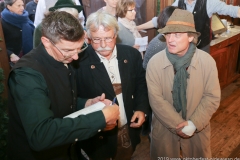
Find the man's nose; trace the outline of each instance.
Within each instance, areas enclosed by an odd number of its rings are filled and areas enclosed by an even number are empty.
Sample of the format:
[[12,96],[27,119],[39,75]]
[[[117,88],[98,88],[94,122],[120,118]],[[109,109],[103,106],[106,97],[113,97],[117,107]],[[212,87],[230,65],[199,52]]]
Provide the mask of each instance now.
[[75,54],[71,57],[75,60],[77,60],[79,56],[78,57],[78,52],[77,54]]
[[104,48],[106,47],[106,43],[105,40],[101,40],[100,43],[101,47]]

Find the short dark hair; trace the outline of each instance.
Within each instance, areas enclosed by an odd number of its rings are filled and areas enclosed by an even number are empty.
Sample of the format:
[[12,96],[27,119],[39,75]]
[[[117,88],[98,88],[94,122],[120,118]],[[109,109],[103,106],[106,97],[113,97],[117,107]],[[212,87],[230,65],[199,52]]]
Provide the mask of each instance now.
[[69,41],[75,42],[82,38],[84,35],[84,31],[78,19],[77,19],[72,15],[64,11],[53,11],[55,12],[50,12],[46,15],[42,22],[42,36],[44,36],[46,37],[55,43],[62,39]]
[[13,4],[17,1],[15,0],[4,0],[5,7],[7,7],[7,5],[12,6],[12,4]]
[[175,9],[179,8],[178,7],[172,6],[167,6],[167,8],[166,6],[158,16],[157,22],[158,24],[158,28],[160,29],[165,27],[168,20],[170,16],[171,16]]
[[124,18],[125,17],[128,10],[128,7],[132,6],[136,6],[134,5],[136,4],[134,0],[119,0],[116,7],[116,16],[122,18]]

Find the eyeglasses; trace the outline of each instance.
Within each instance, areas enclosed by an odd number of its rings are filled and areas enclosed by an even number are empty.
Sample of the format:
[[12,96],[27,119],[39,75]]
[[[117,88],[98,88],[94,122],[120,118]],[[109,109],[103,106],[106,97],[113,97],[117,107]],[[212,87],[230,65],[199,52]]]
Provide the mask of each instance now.
[[175,38],[180,38],[181,37],[183,33],[167,33],[163,34],[165,36],[163,37],[170,38],[172,34]]
[[[88,46],[88,45],[84,40],[84,43],[82,47],[80,48],[82,49],[77,49],[77,53],[75,50],[71,50],[65,51],[61,49],[58,48],[54,42],[52,42],[49,38],[49,40],[52,44],[53,46],[57,48],[58,51],[65,57],[71,57],[76,54],[78,54],[84,51]],[[63,54],[64,51],[65,54]]]
[[102,41],[106,41],[104,42],[108,43],[112,42],[115,36],[115,35],[112,37],[107,37],[100,39],[102,38],[93,38],[90,40],[94,41],[92,42],[97,44],[100,43]]
[[132,13],[137,11],[136,10],[134,7],[134,9],[128,10],[126,11],[131,11]]

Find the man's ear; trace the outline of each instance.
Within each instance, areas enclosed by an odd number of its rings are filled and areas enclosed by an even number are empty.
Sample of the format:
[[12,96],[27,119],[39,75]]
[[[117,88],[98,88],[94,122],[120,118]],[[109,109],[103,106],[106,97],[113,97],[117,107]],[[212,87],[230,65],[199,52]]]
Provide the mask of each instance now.
[[190,43],[191,42],[194,40],[194,36],[189,36],[188,38]]
[[43,44],[46,49],[50,47],[51,45],[51,43],[48,38],[47,38],[43,36],[42,35],[41,40]]

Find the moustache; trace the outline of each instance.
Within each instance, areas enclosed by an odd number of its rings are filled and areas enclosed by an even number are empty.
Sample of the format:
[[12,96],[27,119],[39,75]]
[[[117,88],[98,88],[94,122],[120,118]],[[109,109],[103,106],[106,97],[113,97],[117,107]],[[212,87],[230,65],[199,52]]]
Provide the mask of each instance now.
[[113,49],[109,47],[104,47],[106,48],[99,47],[99,49],[98,47],[96,51],[112,51]]

